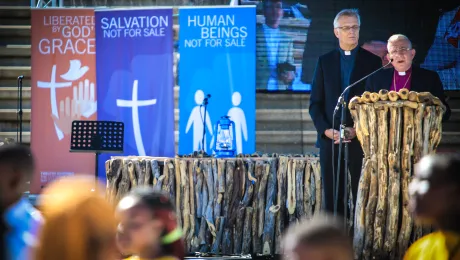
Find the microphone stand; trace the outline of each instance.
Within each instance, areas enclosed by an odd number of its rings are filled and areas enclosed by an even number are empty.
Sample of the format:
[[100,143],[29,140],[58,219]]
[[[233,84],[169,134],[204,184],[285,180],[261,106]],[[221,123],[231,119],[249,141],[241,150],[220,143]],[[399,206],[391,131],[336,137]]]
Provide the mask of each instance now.
[[207,109],[208,101],[208,97],[205,97],[201,106],[204,106],[203,124],[203,131],[202,142],[202,146],[203,154],[205,151],[205,145],[206,127],[206,119]]
[[22,75],[18,77],[18,101],[17,99],[18,107],[18,118],[17,122],[18,124],[17,141],[22,144],[23,123],[23,114],[22,103],[23,99],[22,96],[23,78],[24,76]]
[[[336,177],[336,185],[334,193],[333,191],[334,203],[334,215],[338,214],[337,213],[339,178],[341,170],[341,164],[342,148],[344,143],[344,196],[344,221],[346,227],[347,219],[348,193],[348,169],[349,155],[348,151],[349,149],[348,145],[349,141],[344,142],[345,134],[345,121],[347,104],[344,97],[347,92],[351,88],[369,77],[374,74],[388,66],[393,60],[392,58],[387,64],[367,75],[350,85],[345,88],[339,97],[337,104],[334,110],[333,119],[341,106],[341,117],[340,126],[338,160],[337,164]],[[334,142],[334,140],[331,141]]]

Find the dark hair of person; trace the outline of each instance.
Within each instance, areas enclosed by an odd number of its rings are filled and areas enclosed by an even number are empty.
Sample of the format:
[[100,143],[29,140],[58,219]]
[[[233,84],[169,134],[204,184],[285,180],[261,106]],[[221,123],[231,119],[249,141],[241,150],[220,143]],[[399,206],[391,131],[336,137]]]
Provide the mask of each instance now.
[[317,216],[312,219],[302,222],[289,228],[284,239],[285,246],[289,248],[294,248],[301,245],[312,246],[340,246],[352,250],[352,242],[349,236],[346,234],[345,229],[340,220],[331,216]]
[[[168,194],[154,189],[150,187],[139,187],[132,190],[129,195],[138,199],[139,206],[143,206],[151,210],[154,218],[162,221],[164,226],[164,230],[162,234],[162,238],[176,231],[181,227],[178,226],[176,218],[171,216],[176,214],[174,206],[171,201]],[[178,237],[172,241],[162,242],[161,249],[161,255],[166,256],[173,256],[179,259],[184,259],[185,255],[185,245],[182,238]]]
[[452,183],[460,187],[460,174],[458,174],[460,167],[460,154],[456,153],[444,153],[442,154],[437,154],[429,155],[428,157],[432,163],[430,165],[428,170],[434,174],[438,175],[440,178],[439,182],[446,183]]
[[[7,254],[8,248],[6,242],[6,235],[8,231],[7,225],[3,217],[1,218],[0,219],[0,260],[6,260],[7,258]],[[4,208],[0,206],[0,216],[4,216],[5,209]]]
[[276,3],[281,2],[282,4],[283,0],[263,0],[263,8],[266,8],[269,2],[270,3]]
[[32,176],[35,164],[33,156],[29,147],[24,145],[18,144],[6,144],[0,146],[0,165],[7,165],[12,168],[15,172],[26,174],[29,176]]

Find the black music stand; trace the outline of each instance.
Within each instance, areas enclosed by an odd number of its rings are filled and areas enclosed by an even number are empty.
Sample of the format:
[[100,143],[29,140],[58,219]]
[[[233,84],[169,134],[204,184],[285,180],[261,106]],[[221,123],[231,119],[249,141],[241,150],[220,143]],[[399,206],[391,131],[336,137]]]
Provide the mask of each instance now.
[[95,177],[98,178],[98,157],[100,153],[123,153],[124,135],[124,122],[108,121],[84,121],[74,120],[72,124],[70,152],[89,153],[95,153],[96,158],[95,171]]

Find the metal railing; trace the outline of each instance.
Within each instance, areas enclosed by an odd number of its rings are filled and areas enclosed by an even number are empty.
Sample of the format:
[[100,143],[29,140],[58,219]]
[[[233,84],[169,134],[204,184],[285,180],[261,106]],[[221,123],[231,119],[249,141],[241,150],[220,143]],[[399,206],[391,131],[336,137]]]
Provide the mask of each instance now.
[[64,0],[31,0],[31,2],[30,6],[33,8],[40,8],[57,7],[64,7]]

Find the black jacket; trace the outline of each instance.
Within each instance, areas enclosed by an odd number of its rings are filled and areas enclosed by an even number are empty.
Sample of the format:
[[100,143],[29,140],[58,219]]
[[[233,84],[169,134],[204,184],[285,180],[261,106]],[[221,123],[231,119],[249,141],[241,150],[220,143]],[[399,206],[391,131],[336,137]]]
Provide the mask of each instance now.
[[[451,112],[450,108],[446,102],[442,83],[437,73],[433,71],[425,69],[415,65],[413,65],[412,68],[411,83],[410,90],[418,92],[429,92],[433,95],[439,98],[446,106],[446,111],[443,117],[444,121],[449,119]],[[372,92],[377,92],[382,89],[390,90],[392,83],[394,72],[394,68],[386,69],[378,72],[369,78],[366,83],[366,90]]]
[[[310,100],[309,112],[313,121],[318,134],[318,141],[322,138],[328,138],[324,136],[324,131],[331,128],[338,129],[340,122],[340,109],[336,114],[334,125],[332,127],[333,113],[339,97],[342,92],[341,76],[340,49],[336,49],[319,57],[316,67],[312,84],[312,88]],[[354,67],[350,79],[350,84],[357,81],[368,74],[381,67],[381,59],[377,56],[359,47],[356,57]],[[357,95],[361,95],[365,89],[365,80],[351,88],[348,94],[349,99]],[[353,121],[347,109],[345,126],[353,126]]]

